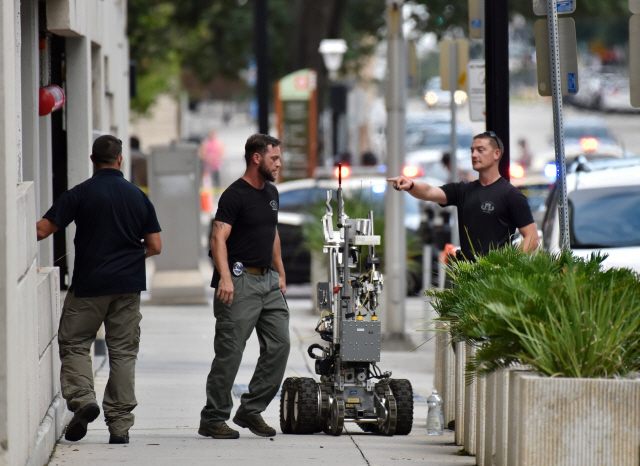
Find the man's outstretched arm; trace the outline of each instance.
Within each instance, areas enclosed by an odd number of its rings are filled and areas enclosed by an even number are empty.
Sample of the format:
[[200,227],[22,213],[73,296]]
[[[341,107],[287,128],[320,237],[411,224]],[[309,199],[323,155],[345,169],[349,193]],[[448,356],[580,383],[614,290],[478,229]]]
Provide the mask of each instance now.
[[429,184],[425,182],[417,181],[412,180],[403,176],[399,176],[394,178],[388,178],[387,181],[393,183],[394,189],[401,191],[406,191],[414,197],[423,200],[436,202],[439,204],[447,204],[447,197],[444,191],[440,188]]
[[531,253],[535,251],[539,244],[539,236],[535,222],[518,229],[523,238],[521,245],[523,252]]

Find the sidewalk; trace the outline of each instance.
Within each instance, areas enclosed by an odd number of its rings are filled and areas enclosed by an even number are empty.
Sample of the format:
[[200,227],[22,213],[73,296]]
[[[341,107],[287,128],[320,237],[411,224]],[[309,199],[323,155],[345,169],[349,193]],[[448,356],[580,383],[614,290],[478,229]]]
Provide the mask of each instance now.
[[[319,434],[302,436],[281,434],[279,427],[279,400],[275,399],[263,415],[266,421],[279,432],[273,439],[258,437],[242,428],[240,440],[216,440],[198,436],[199,414],[205,400],[205,382],[213,356],[213,340],[215,324],[211,306],[173,306],[161,307],[143,306],[142,337],[137,369],[136,390],[139,406],[135,409],[136,423],[130,432],[131,443],[127,445],[108,445],[109,435],[101,415],[90,427],[86,437],[79,442],[60,441],[49,464],[59,466],[110,465],[125,462],[136,465],[202,465],[221,460],[240,465],[250,464],[271,465],[315,464],[388,465],[400,461],[437,466],[475,465],[475,458],[454,455],[461,448],[453,445],[453,433],[447,430],[442,437],[427,436],[425,423],[427,411],[426,400],[433,386],[433,341],[412,352],[383,352],[380,365],[383,370],[393,370],[393,377],[410,379],[416,395],[413,431],[407,436],[385,437],[364,433],[354,425],[347,424],[342,436],[336,437]],[[292,340],[314,335],[316,319],[310,312],[310,299],[290,299]],[[259,352],[258,341],[254,334],[249,340],[234,389],[234,410],[238,403],[240,394],[250,380]],[[307,347],[318,337],[294,341],[288,363],[290,375],[313,377],[312,362],[306,354]],[[425,333],[412,331],[411,326],[428,314],[421,298],[407,299],[407,331],[415,342],[424,341]],[[97,372],[96,388],[100,404],[108,373],[108,364]]]

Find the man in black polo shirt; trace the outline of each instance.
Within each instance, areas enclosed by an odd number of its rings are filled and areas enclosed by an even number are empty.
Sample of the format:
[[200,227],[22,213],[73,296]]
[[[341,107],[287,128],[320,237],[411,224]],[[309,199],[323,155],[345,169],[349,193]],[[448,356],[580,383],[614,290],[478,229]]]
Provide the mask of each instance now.
[[100,327],[104,323],[111,373],[104,393],[103,408],[110,435],[109,443],[129,443],[128,431],[134,422],[133,410],[137,404],[134,391],[135,361],[138,352],[140,335],[140,291],[146,289],[145,258],[161,253],[160,227],[152,204],[143,192],[125,179],[120,169],[123,160],[121,140],[107,134],[96,139],[93,145],[91,158],[96,170],[92,177],[63,194],[37,224],[38,241],[45,238],[75,221],[76,225],[74,270],[71,285],[65,299],[58,334],[61,363],[61,388],[69,409],[75,413],[65,433],[66,440],[77,441],[86,436],[87,424],[96,419],[100,412],[93,385],[93,372],[90,348]]
[[233,419],[234,423],[260,436],[269,437],[276,435],[276,431],[265,423],[261,415],[278,392],[285,370],[290,348],[288,308],[284,297],[286,282],[277,228],[279,200],[277,188],[272,184],[281,165],[280,140],[267,135],[257,134],[248,138],[245,147],[246,170],[243,177],[234,182],[220,197],[210,245],[216,266],[211,286],[216,289],[214,308],[216,326],[214,343],[215,355],[206,384],[207,401],[201,412],[199,434],[218,439],[236,439],[240,434],[226,424],[232,409],[231,390],[241,362],[246,342],[255,328],[260,344],[260,354],[255,371],[249,385],[249,392],[242,395],[240,405]]
[[525,196],[515,187],[500,176],[498,167],[503,151],[502,141],[492,132],[486,132],[475,136],[471,148],[472,168],[479,173],[479,179],[469,183],[463,182],[447,184],[441,187],[432,186],[424,182],[414,181],[402,176],[388,179],[396,190],[406,191],[416,198],[436,202],[444,206],[455,205],[458,209],[458,222],[462,255],[468,260],[473,260],[474,254],[483,255],[493,248],[497,248],[511,242],[511,238],[517,228],[523,237],[522,246],[524,251],[531,252],[537,248],[539,240],[535,223]]

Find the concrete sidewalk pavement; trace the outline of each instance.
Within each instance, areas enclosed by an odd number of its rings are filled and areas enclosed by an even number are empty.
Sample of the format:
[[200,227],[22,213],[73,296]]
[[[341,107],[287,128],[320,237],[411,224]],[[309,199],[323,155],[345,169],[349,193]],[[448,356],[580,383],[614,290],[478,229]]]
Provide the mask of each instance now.
[[[130,433],[131,443],[127,445],[108,445],[109,434],[101,416],[90,427],[86,437],[78,442],[60,441],[50,461],[50,465],[110,465],[124,462],[139,465],[197,465],[223,461],[240,465],[256,463],[262,465],[316,464],[387,465],[401,461],[438,466],[461,465],[475,465],[475,458],[454,455],[461,448],[453,445],[453,433],[447,430],[443,437],[427,436],[426,428],[427,399],[433,386],[433,341],[414,351],[383,352],[380,365],[383,370],[393,370],[393,377],[410,379],[416,395],[413,431],[407,436],[385,437],[363,433],[357,426],[347,423],[343,435],[336,437],[320,434],[299,436],[281,434],[279,427],[279,399],[275,399],[263,415],[267,423],[275,427],[279,434],[270,439],[258,437],[230,422],[231,426],[240,430],[241,436],[239,440],[217,440],[198,436],[199,415],[205,401],[205,382],[213,356],[213,340],[215,324],[211,306],[171,306],[161,307],[143,306],[142,337],[137,369],[136,390],[139,406],[135,409],[136,422]],[[288,366],[289,373],[294,376],[314,377],[311,360],[306,353],[307,347],[320,338],[305,338],[315,334],[316,317],[310,313],[310,299],[290,299],[292,345]],[[259,353],[258,341],[254,333],[249,341],[234,389],[234,403],[237,408],[240,395],[250,381]],[[410,331],[414,323],[427,316],[425,303],[419,298],[407,299],[408,333],[417,342],[424,340],[424,334]],[[96,388],[100,403],[108,374],[108,364],[96,376]]]

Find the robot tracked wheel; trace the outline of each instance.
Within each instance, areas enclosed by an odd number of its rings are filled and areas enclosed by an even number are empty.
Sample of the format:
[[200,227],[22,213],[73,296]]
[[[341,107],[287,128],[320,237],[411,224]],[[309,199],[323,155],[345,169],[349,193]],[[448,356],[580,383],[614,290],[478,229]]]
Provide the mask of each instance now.
[[[366,218],[352,219],[345,214],[342,186],[340,182],[337,193],[337,218],[333,220],[332,191],[327,191],[326,212],[321,222],[324,240],[323,252],[328,255],[327,280],[319,283],[317,289],[317,306],[320,316],[316,329],[324,344],[314,344],[309,347],[308,356],[315,360],[315,370],[320,382],[310,378],[284,379],[280,407],[281,426],[283,433],[310,434],[321,431],[336,436],[341,434],[346,422],[354,422],[366,432],[387,436],[410,434],[413,421],[413,394],[411,383],[405,379],[392,379],[390,371],[382,372],[379,368],[381,339],[380,326],[376,312],[385,280],[378,269],[381,261],[375,250],[380,238],[374,234],[374,214],[371,210]],[[369,253],[364,255],[362,248]]]

